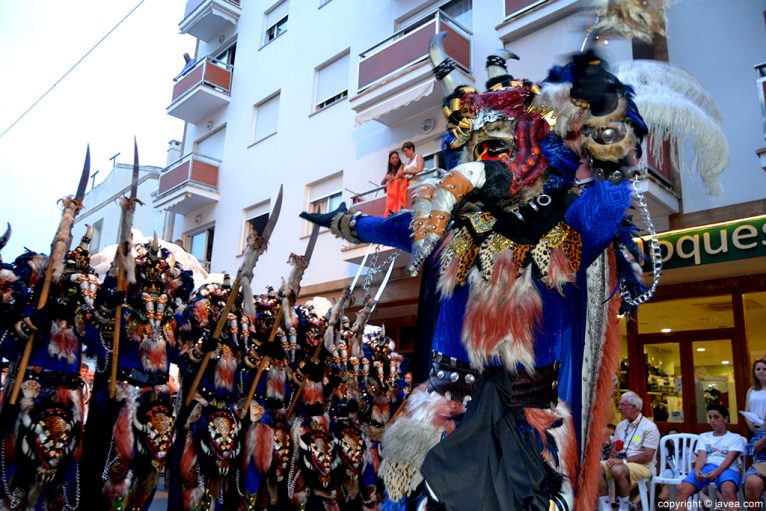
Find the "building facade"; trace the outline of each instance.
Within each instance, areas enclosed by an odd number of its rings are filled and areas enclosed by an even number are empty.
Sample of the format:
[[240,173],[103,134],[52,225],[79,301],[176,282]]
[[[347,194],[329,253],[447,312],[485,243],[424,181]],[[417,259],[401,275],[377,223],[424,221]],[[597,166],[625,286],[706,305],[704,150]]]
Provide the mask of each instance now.
[[[290,252],[303,253],[310,227],[297,216],[303,210],[328,211],[344,200],[365,211],[382,211],[383,192],[377,186],[385,172],[388,153],[410,140],[432,169],[440,167],[440,136],[446,124],[441,109],[442,90],[432,75],[427,50],[429,38],[441,31],[447,32],[446,49],[459,66],[464,83],[483,90],[485,56],[502,46],[521,57],[508,63],[511,75],[542,81],[551,65],[563,63],[582,46],[588,21],[587,2],[576,0],[398,0],[359,2],[351,0],[188,0],[180,15],[180,31],[198,38],[195,66],[173,83],[167,113],[186,122],[180,158],[162,171],[152,205],[163,213],[163,238],[182,239],[186,248],[216,272],[237,270],[248,231],[264,226],[281,184],[285,187],[281,215],[265,255],[255,268],[254,287],[278,286]],[[671,408],[663,427],[701,428],[696,410],[718,391],[733,409],[743,409],[750,362],[759,353],[766,353],[766,340],[761,333],[766,325],[766,270],[762,252],[766,237],[760,222],[756,236],[748,239],[749,227],[736,232],[741,246],[757,245],[757,252],[742,248],[744,257],[718,264],[687,256],[686,240],[674,255],[695,264],[667,270],[658,297],[625,327],[622,384],[650,394],[646,409]],[[645,58],[666,60],[695,74],[722,110],[731,163],[722,179],[725,191],[719,198],[709,198],[698,179],[674,172],[669,163],[648,162],[649,174],[640,183],[659,231],[668,231],[741,220],[764,213],[766,201],[766,174],[759,159],[764,153],[763,73],[764,5],[760,0],[677,0],[667,15],[666,35],[647,45],[616,37],[604,37],[597,43],[608,62]],[[303,282],[303,296],[337,296],[356,271],[366,247],[350,247],[323,230]],[[373,320],[383,322],[403,353],[414,351],[419,281],[404,274],[405,255],[401,256]],[[709,329],[702,319],[729,306],[731,320]],[[690,323],[686,326],[662,326],[658,314],[667,309]],[[711,358],[694,357],[707,341]],[[698,303],[708,308],[691,315]],[[392,252],[383,249],[379,261]],[[672,257],[665,248],[666,266]]]

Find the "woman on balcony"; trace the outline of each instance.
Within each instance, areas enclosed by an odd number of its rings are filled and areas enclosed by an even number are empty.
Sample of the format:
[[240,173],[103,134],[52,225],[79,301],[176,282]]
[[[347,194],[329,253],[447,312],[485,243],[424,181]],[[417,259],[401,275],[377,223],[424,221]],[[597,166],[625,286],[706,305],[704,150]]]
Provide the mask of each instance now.
[[398,212],[405,206],[408,181],[407,177],[403,173],[403,164],[400,159],[399,154],[396,150],[389,151],[387,170],[386,174],[381,183],[386,185],[386,193],[385,216],[387,217]]

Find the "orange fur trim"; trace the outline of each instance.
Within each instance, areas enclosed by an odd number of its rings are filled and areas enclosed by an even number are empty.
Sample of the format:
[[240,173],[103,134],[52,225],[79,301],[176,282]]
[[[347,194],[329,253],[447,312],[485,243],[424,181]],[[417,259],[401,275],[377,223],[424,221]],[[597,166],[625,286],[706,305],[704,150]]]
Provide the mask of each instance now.
[[133,421],[135,404],[130,396],[123,404],[120,410],[115,428],[114,436],[115,448],[117,454],[121,457],[129,460],[133,460],[133,446],[134,442],[133,425]]
[[552,251],[547,274],[543,280],[548,287],[552,289],[555,288],[563,297],[563,292],[562,288],[565,283],[573,283],[576,279],[576,275],[571,271],[569,263],[563,251],[562,247],[559,246]]
[[252,453],[253,461],[258,471],[262,474],[267,474],[272,464],[274,437],[274,430],[270,427],[260,422],[256,425],[255,432],[255,444]]
[[[608,310],[608,323],[605,342],[603,348],[602,361],[599,370],[596,389],[591,414],[590,438],[586,439],[582,460],[582,470],[580,474],[575,509],[592,509],[595,505],[598,489],[598,478],[592,476],[598,473],[602,446],[601,436],[597,433],[604,430],[611,405],[614,385],[613,376],[618,368],[620,347],[620,330],[617,315],[620,304],[619,297],[613,297],[609,303]],[[610,283],[612,288],[617,285],[616,262],[615,255],[611,252],[609,257],[610,273]]]
[[309,405],[323,402],[323,387],[322,383],[314,382],[307,379],[305,382],[303,396],[304,402]]
[[161,338],[156,339],[158,340],[148,339],[142,340],[140,346],[140,355],[143,368],[150,372],[155,372],[164,371],[167,369],[166,342]]
[[538,433],[545,448],[547,445],[547,441],[546,432],[557,419],[559,418],[546,410],[533,408],[525,408],[524,411],[526,420]]
[[443,298],[450,298],[453,294],[455,288],[457,284],[457,277],[460,266],[460,260],[458,257],[454,257],[447,266],[446,270],[440,274],[437,285],[437,289]]

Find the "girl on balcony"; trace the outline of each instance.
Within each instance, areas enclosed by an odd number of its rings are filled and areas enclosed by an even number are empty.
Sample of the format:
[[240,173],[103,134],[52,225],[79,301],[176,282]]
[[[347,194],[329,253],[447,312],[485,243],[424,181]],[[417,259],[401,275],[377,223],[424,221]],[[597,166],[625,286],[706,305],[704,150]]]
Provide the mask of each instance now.
[[386,174],[381,182],[381,185],[386,184],[386,192],[385,217],[398,212],[406,205],[406,197],[408,180],[402,172],[404,167],[396,150],[389,151],[387,170]]

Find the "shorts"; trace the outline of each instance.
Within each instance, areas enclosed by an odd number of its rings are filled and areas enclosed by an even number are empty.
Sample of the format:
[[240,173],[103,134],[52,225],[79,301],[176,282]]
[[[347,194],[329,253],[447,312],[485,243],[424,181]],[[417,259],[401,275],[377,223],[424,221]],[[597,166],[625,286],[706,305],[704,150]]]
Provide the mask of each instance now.
[[[739,471],[731,468],[727,468],[716,478],[715,482],[716,488],[720,490],[723,483],[729,481],[733,482],[736,488],[739,489],[741,480]],[[700,480],[697,479],[694,470],[682,481],[693,485],[698,491],[710,484],[710,481],[706,479]],[[719,466],[715,464],[706,464],[701,471],[704,474],[716,469]]]
[[[639,480],[651,478],[653,475],[652,471],[645,465],[637,463],[629,462],[626,465],[628,469],[631,482],[635,482]],[[606,476],[606,480],[608,481],[612,479],[611,471],[605,461],[601,461],[602,467]]]

